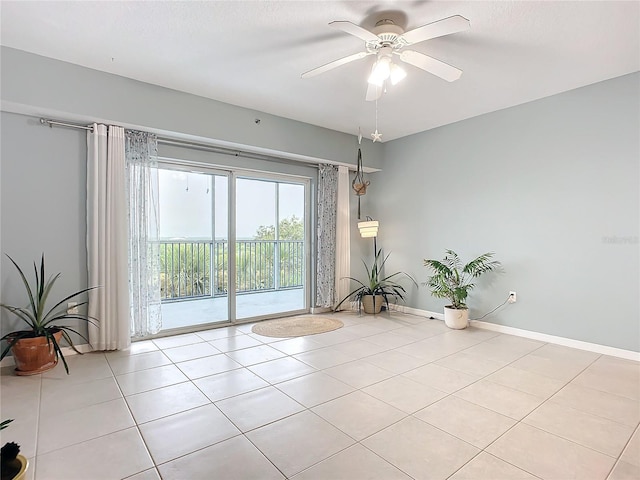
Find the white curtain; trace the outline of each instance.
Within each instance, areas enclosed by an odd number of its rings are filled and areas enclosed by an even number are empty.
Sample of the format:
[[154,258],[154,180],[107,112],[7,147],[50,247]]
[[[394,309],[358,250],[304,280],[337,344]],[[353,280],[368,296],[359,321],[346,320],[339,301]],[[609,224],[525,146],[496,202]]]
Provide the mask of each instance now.
[[347,167],[343,166],[338,167],[336,214],[335,278],[335,292],[334,307],[350,293],[351,281],[345,277],[350,277],[350,198],[349,200],[350,190],[349,171]]
[[316,306],[323,307],[333,307],[336,301],[335,267],[336,263],[336,208],[338,181],[338,170],[336,166],[322,163],[319,167],[317,200],[318,206],[317,240],[316,285]]
[[162,327],[161,304],[159,225],[158,179],[157,160],[157,140],[154,134],[126,130],[127,191],[129,227],[128,261],[129,265],[129,282],[131,309],[131,336],[137,338],[156,334]]
[[127,349],[130,345],[129,299],[127,257],[127,204],[126,200],[125,143],[124,129],[120,127],[93,124],[93,129],[87,133],[87,237],[88,285],[101,287],[89,292],[88,314],[95,319],[96,325],[89,325],[89,340],[94,350]]

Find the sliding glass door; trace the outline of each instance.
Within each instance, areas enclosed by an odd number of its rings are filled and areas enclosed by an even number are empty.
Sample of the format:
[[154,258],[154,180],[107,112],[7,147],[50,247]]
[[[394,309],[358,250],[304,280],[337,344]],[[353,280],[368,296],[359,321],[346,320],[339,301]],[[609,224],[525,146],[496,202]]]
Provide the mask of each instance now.
[[305,185],[266,179],[237,178],[236,186],[236,319],[243,319],[301,310],[305,309],[306,260],[305,249]]
[[308,181],[262,175],[256,176],[237,175],[233,172],[201,171],[166,165],[159,169],[160,242],[163,331],[213,324],[265,318],[288,313],[307,311],[308,244],[307,239]]

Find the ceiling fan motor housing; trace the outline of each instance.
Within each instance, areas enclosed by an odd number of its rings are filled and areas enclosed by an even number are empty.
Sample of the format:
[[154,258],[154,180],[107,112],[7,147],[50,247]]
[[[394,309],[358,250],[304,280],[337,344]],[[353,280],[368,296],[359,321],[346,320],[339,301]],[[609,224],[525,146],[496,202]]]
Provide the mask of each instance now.
[[378,21],[372,31],[378,38],[378,40],[366,42],[366,47],[369,52],[378,53],[383,47],[388,47],[392,50],[397,50],[406,45],[401,36],[404,32],[403,28],[397,25],[391,19],[384,19],[379,21]]

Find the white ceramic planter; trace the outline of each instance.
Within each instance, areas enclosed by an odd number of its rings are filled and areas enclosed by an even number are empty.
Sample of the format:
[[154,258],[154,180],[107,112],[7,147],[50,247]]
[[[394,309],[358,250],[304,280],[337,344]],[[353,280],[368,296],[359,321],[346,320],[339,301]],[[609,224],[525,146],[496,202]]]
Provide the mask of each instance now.
[[444,306],[444,315],[445,323],[449,328],[456,329],[465,329],[468,325],[469,313],[469,309],[455,309],[450,306]]

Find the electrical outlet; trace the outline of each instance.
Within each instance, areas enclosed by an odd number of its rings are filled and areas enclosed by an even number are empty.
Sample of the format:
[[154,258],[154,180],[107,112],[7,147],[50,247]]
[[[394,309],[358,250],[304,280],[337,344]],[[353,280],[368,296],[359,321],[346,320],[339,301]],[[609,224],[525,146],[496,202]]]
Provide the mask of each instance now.
[[68,302],[67,307],[67,313],[70,314],[79,314],[79,310],[77,304],[77,302]]
[[509,293],[509,297],[508,302],[511,303],[516,303],[517,299],[517,296],[515,291],[510,291]]

